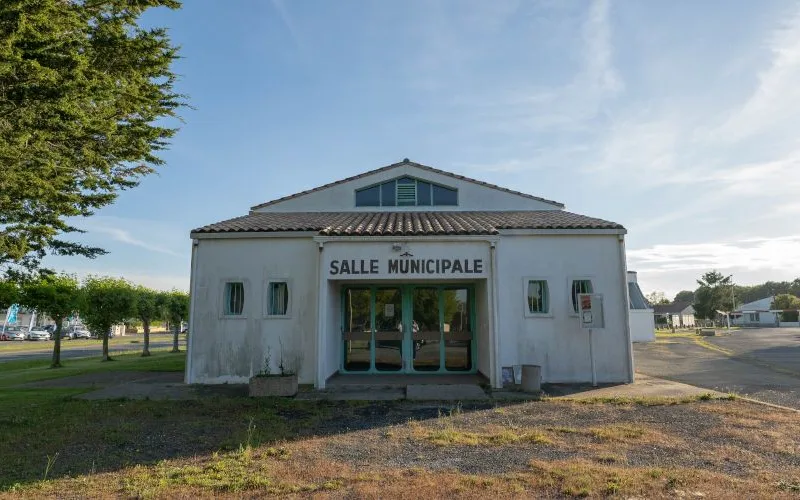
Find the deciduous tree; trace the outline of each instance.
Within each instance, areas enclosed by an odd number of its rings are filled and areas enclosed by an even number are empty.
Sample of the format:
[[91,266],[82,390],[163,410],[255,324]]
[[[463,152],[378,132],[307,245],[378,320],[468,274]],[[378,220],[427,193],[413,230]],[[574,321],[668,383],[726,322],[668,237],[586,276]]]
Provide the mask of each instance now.
[[168,299],[166,303],[166,308],[170,324],[173,330],[173,348],[171,352],[180,352],[179,347],[179,336],[181,323],[188,319],[189,305],[189,296],[187,293],[174,290],[168,293]]
[[689,290],[684,290],[677,293],[674,299],[674,302],[694,302],[694,292]]
[[21,288],[19,302],[28,308],[36,310],[39,314],[45,314],[55,321],[54,343],[51,368],[61,368],[60,357],[62,328],[64,320],[70,316],[79,306],[79,287],[77,279],[73,276],[64,274],[56,275],[51,274],[23,283]]
[[151,321],[159,316],[159,311],[157,301],[158,293],[143,286],[137,286],[135,289],[136,305],[135,303],[136,316],[141,320],[144,334],[144,342],[142,356],[150,356],[149,346],[150,340],[150,329]]
[[798,321],[798,310],[800,310],[800,298],[791,294],[776,295],[771,305],[771,309],[779,310],[783,311],[780,318],[784,321]]
[[96,209],[112,203],[120,190],[136,186],[139,180],[164,162],[158,155],[176,131],[163,119],[175,116],[185,98],[174,91],[176,77],[170,67],[178,55],[164,28],[144,28],[139,25],[141,14],[153,7],[179,8],[177,0],[3,0],[0,4],[0,164],[0,266],[19,265],[35,269],[46,254],[96,256],[104,250],[65,240],[63,235],[81,231],[67,218],[92,215]]
[[127,319],[135,315],[136,311],[136,295],[132,286],[126,281],[122,279],[106,277],[90,277],[85,281],[81,294],[80,309],[82,320],[89,328],[92,333],[103,337],[103,361],[111,360],[108,351],[108,335],[113,326],[122,323]]

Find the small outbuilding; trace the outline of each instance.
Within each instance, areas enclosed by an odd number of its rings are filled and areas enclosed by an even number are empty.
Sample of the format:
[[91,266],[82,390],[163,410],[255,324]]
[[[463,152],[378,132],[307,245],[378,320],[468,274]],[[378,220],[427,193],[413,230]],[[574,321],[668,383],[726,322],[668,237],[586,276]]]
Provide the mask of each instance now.
[[414,163],[407,160],[252,207],[248,214],[192,230],[191,312],[186,379],[188,383],[242,383],[266,367],[275,374],[281,359],[298,370],[300,382],[323,390],[331,377],[374,377],[378,375],[483,375],[493,387],[501,387],[518,365],[540,365],[543,382],[588,382],[594,369],[597,382],[631,382],[633,378],[625,252],[625,229],[618,223],[568,212],[561,203]]

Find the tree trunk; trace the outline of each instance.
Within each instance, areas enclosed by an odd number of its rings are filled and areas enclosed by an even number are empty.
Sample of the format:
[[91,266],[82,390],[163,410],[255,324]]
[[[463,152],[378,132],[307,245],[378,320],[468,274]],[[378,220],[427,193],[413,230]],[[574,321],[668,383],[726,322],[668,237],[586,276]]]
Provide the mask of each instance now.
[[174,326],[173,327],[173,347],[171,352],[175,353],[180,352],[179,347],[180,322],[176,322]]
[[150,332],[150,321],[143,321],[144,341],[144,345],[142,355],[144,357],[150,356],[151,354],[149,350]]
[[53,351],[51,366],[51,368],[59,368],[62,366],[60,362],[61,336],[63,318],[56,318],[56,326],[54,334],[55,335]]
[[103,333],[103,356],[102,360],[105,361],[111,361],[111,359],[109,355],[108,344],[109,337],[108,336],[109,333],[107,329]]

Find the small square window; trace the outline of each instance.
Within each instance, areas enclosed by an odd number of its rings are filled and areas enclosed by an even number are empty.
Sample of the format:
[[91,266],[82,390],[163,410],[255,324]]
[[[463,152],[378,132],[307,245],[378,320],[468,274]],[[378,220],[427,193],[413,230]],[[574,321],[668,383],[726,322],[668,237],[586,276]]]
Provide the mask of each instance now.
[[287,316],[289,312],[289,287],[287,281],[269,281],[267,288],[267,309],[266,307],[267,316]]
[[548,285],[546,280],[527,280],[527,301],[528,313],[533,314],[545,314],[549,313],[549,294]]
[[244,282],[226,282],[224,292],[224,314],[227,316],[240,316],[243,314],[244,298]]
[[574,313],[577,314],[578,312],[578,294],[586,294],[593,293],[593,286],[591,280],[587,279],[574,279],[571,284],[571,302]]

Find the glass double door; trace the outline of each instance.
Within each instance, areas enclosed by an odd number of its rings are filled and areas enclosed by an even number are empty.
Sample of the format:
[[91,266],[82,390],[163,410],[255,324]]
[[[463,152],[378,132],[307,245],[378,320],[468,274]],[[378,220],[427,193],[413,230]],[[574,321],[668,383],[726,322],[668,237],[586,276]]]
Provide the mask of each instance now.
[[474,295],[471,287],[462,286],[407,285],[392,287],[375,286],[369,287],[346,287],[343,292],[342,338],[343,344],[342,367],[345,372],[402,372],[406,373],[441,372],[471,372],[474,367]]

